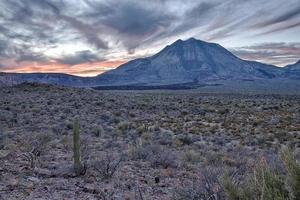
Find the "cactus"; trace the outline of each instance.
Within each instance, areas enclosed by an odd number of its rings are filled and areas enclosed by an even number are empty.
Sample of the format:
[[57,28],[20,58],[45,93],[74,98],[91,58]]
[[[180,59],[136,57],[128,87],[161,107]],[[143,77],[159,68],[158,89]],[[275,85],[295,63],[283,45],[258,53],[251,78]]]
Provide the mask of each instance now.
[[80,126],[78,121],[75,121],[73,128],[73,145],[74,161],[74,168],[76,175],[80,175],[81,173],[81,169],[80,152],[80,135],[79,130]]

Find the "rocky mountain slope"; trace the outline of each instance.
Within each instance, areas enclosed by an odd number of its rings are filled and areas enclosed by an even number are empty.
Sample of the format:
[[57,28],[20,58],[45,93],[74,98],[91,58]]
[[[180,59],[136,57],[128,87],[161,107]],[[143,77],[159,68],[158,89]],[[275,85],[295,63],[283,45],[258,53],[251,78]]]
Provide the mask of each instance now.
[[202,83],[211,80],[237,80],[260,79],[270,79],[280,76],[281,70],[277,67],[256,62],[242,60],[235,56],[230,52],[218,44],[213,43],[209,43],[192,38],[185,41],[179,40],[172,44],[153,56],[145,58],[134,60],[123,65],[114,70],[106,72],[98,77],[98,83],[106,85],[128,85],[132,84],[153,85],[163,85],[183,83]]
[[284,68],[284,76],[291,79],[300,79],[300,59],[297,63],[289,65],[285,67]]

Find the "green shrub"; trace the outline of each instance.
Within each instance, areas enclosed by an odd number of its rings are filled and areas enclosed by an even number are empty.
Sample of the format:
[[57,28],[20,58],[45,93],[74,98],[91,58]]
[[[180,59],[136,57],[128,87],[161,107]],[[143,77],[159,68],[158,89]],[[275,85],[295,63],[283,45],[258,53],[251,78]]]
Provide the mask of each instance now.
[[283,200],[288,198],[288,193],[284,185],[284,181],[280,175],[276,172],[272,171],[267,165],[266,163],[260,163],[259,165],[255,167],[254,171],[249,183],[250,183],[250,187],[251,189],[257,197],[258,198],[266,200]]
[[292,153],[288,148],[284,149],[283,149],[281,153],[281,157],[284,162],[287,172],[287,183],[288,187],[290,190],[290,198],[294,200],[296,200],[300,199],[300,164],[298,163],[297,162]]
[[249,194],[245,194],[245,188],[244,190],[240,187],[234,183],[233,179],[227,174],[223,176],[222,183],[226,196],[231,200],[240,200],[245,199],[243,200],[248,200],[252,199],[247,195]]
[[104,132],[104,130],[102,126],[100,125],[95,127],[94,127],[92,131],[92,132],[96,137],[100,137]]
[[193,150],[187,150],[189,151],[185,151],[183,154],[183,159],[184,161],[192,164],[196,164],[200,162],[202,158],[200,154],[200,153],[197,152]]
[[234,178],[227,175],[224,176],[222,182],[226,196],[231,200],[254,200],[258,199],[263,200],[284,200],[288,199],[288,192],[285,187],[284,180],[277,172],[270,169],[264,159],[260,163],[253,167],[253,171],[248,176],[246,180],[242,183],[235,183]]

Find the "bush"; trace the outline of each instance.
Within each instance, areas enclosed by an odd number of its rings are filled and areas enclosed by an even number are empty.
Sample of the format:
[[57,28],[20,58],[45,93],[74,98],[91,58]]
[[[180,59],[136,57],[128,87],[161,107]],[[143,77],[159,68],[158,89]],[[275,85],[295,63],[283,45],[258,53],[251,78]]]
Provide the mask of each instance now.
[[182,144],[183,145],[191,145],[193,142],[191,137],[186,135],[181,135],[177,138]]
[[192,164],[196,164],[200,162],[202,158],[202,156],[200,155],[201,154],[193,150],[189,150],[183,153],[183,159],[184,161]]
[[174,190],[174,195],[173,199],[178,200],[211,200],[216,200],[223,199],[222,192],[218,178],[220,175],[220,171],[213,168],[206,168],[192,178],[182,182],[181,185]]
[[101,179],[108,179],[112,177],[114,175],[118,168],[122,160],[122,157],[120,156],[106,153],[105,156],[101,157],[101,159],[97,160],[94,164],[94,168],[96,172],[97,172]]
[[171,150],[164,148],[160,145],[155,144],[148,144],[144,145],[139,145],[134,148],[130,152],[132,159],[141,159],[149,161],[152,167],[157,168],[161,168],[159,167],[166,168],[176,168],[179,166],[178,161],[178,157],[175,152],[172,152]]
[[126,133],[126,131],[130,130],[132,128],[132,124],[128,122],[124,121],[125,122],[121,122],[117,124],[117,128],[122,134]]
[[99,126],[95,126],[92,131],[92,132],[96,137],[100,137],[104,132],[104,130],[102,126],[100,124]]
[[285,187],[283,178],[275,171],[271,170],[263,158],[260,163],[252,168],[253,170],[244,183],[240,183],[233,178],[227,175],[224,176],[222,182],[226,196],[230,199],[235,200],[252,200],[256,199],[269,200],[284,200],[288,199],[288,192]]
[[290,198],[296,200],[296,199],[300,199],[300,167],[299,163],[297,163],[295,158],[291,151],[288,149],[283,149],[281,153],[281,157],[284,162],[287,172],[287,181],[288,187],[290,190]]
[[180,165],[178,163],[178,159],[177,154],[169,150],[164,150],[151,157],[150,162],[152,167],[158,168],[161,167],[166,169],[167,168],[176,168]]

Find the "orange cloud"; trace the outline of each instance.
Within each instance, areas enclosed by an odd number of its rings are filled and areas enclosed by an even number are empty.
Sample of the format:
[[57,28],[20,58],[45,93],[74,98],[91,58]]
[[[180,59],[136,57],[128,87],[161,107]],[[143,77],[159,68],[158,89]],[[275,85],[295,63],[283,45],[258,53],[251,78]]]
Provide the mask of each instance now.
[[88,63],[84,63],[72,66],[55,62],[47,63],[39,63],[35,62],[31,63],[26,62],[22,63],[18,66],[7,67],[0,71],[7,72],[28,73],[40,72],[43,73],[63,73],[75,75],[80,76],[95,76],[107,71],[115,68],[128,61],[120,60],[115,60],[113,61],[94,62]]

